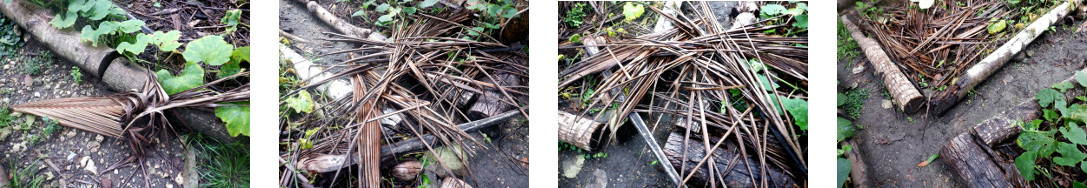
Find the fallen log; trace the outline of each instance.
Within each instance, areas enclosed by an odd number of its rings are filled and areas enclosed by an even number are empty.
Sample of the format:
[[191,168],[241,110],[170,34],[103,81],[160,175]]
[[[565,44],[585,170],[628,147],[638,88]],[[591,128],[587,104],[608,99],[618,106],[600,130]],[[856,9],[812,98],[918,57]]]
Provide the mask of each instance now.
[[[93,76],[98,77],[106,86],[115,91],[124,91],[138,89],[148,82],[146,75],[147,69],[134,66],[125,58],[116,58],[121,56],[114,50],[105,46],[94,47],[80,41],[80,32],[71,30],[60,30],[47,23],[55,16],[51,11],[24,0],[0,1],[0,11],[29,33],[44,46],[58,55],[61,59],[85,70]],[[192,129],[209,136],[223,143],[231,143],[236,140],[226,130],[225,123],[221,121],[211,112],[192,109],[177,109],[172,111],[175,116],[184,120],[183,123]]]
[[869,180],[867,173],[867,166],[863,160],[861,153],[857,144],[852,141],[846,141],[843,145],[850,145],[855,146],[848,152],[847,152],[849,160],[851,164],[851,169],[849,177],[854,187],[870,187],[874,185]]
[[387,37],[378,32],[372,32],[372,30],[358,27],[336,16],[320,5],[316,1],[294,0],[297,2],[305,5],[309,11],[313,13],[315,17],[322,21],[341,33],[351,36],[366,37],[369,39],[379,41],[384,41]]
[[[505,111],[514,106],[503,99],[508,99],[506,93],[496,88],[486,88],[482,96],[470,107],[467,115],[469,119],[475,120],[493,116]],[[500,71],[492,75],[494,79],[485,75],[483,77],[484,82],[492,83],[500,87],[507,88],[511,86],[521,86],[521,79],[515,75],[507,72],[502,72]]]
[[562,111],[559,111],[558,124],[558,137],[559,141],[567,142],[579,148],[589,151],[593,151],[592,147],[593,142],[592,135],[604,124],[597,122],[590,118],[582,117]]
[[985,120],[970,130],[970,133],[976,136],[985,146],[994,147],[999,143],[1004,143],[1010,139],[1017,137],[1021,130],[1020,123],[1028,122],[1040,117],[1041,107],[1037,104],[1037,100],[1032,100],[1025,101],[995,117]]
[[951,108],[971,90],[1000,68],[1016,54],[1026,47],[1034,40],[1043,33],[1053,24],[1062,19],[1082,3],[1082,0],[1072,0],[1064,2],[1036,20],[1028,26],[1019,32],[1007,42],[980,61],[965,71],[965,74],[957,78],[946,90],[935,95],[929,103],[932,110],[938,114],[942,114]]
[[[311,172],[332,172],[341,168],[357,164],[359,159],[353,157],[349,160],[348,156],[343,154],[314,154],[300,159],[297,165],[299,170],[303,170]],[[424,142],[434,144],[436,137],[430,134],[426,134],[419,138],[413,138],[400,142],[384,145],[380,150],[381,161],[386,161],[394,159],[398,156],[412,152],[421,150],[425,148]],[[475,131],[501,123],[514,117],[518,117],[521,114],[519,110],[511,110],[501,114],[483,119],[470,122],[458,125],[458,127],[465,132],[470,132]],[[345,149],[338,153],[347,153]],[[527,112],[528,107],[524,107]],[[391,163],[382,163],[385,164],[393,164]]]
[[995,151],[984,144],[972,134],[968,133],[963,133],[950,141],[944,148],[940,150],[940,157],[951,169],[956,174],[965,182],[967,187],[1023,187],[1025,180],[1023,180],[1018,171],[1014,166]]
[[876,41],[864,35],[861,30],[850,18],[849,14],[845,14],[840,17],[841,21],[849,31],[876,70],[882,77],[884,84],[903,112],[909,113],[913,113],[919,110],[923,103],[923,97],[914,86],[881,48]]
[[[713,158],[716,164],[712,164],[720,171],[714,176],[724,178],[719,181],[723,181],[727,187],[755,187],[757,183],[762,182],[762,169],[751,164],[759,164],[758,160],[747,156],[743,156],[733,142],[727,142],[718,149],[713,151]],[[706,150],[701,141],[688,141],[685,143],[683,136],[675,133],[671,133],[668,138],[664,146],[663,151],[672,165],[673,169],[695,169],[696,166],[706,154]],[[792,187],[797,186],[795,181],[779,168],[772,166],[768,166],[765,173],[771,185],[761,185],[771,187]],[[692,182],[708,185],[710,179],[707,168],[698,168],[693,175]],[[686,174],[691,172],[681,172]]]

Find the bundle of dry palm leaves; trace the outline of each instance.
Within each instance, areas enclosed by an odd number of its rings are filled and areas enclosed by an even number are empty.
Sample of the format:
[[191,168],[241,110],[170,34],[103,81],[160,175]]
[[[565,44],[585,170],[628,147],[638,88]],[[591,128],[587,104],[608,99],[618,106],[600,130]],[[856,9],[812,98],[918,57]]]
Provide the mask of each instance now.
[[[783,28],[788,25],[751,26],[728,30],[718,22],[714,11],[704,2],[695,2],[673,15],[653,6],[645,6],[674,24],[675,28],[649,33],[634,33],[608,37],[596,37],[584,36],[586,45],[563,47],[571,55],[573,49],[600,47],[599,51],[567,64],[560,63],[560,90],[582,89],[579,99],[567,100],[559,108],[589,119],[605,120],[612,141],[630,113],[643,113],[657,119],[651,124],[660,125],[676,124],[682,135],[678,147],[665,146],[664,153],[679,152],[669,156],[672,166],[683,176],[683,185],[693,177],[706,185],[726,184],[732,186],[739,180],[748,183],[743,187],[774,187],[795,185],[806,177],[805,148],[799,138],[800,130],[782,108],[787,101],[806,100],[807,62],[807,37],[767,35],[764,31]],[[714,161],[720,152],[737,153],[728,161]],[[698,142],[699,149],[686,145],[688,141]],[[689,153],[705,152],[696,158],[688,158]],[[792,87],[776,87],[780,84],[794,83]],[[671,117],[673,122],[662,122],[665,116]],[[603,18],[587,18],[587,20],[615,20]]]
[[[355,43],[362,47],[320,55],[351,53],[365,54],[334,64],[340,70],[328,79],[313,81],[299,89],[308,90],[336,80],[349,79],[353,90],[349,97],[336,98],[318,107],[317,112],[306,115],[299,123],[286,122],[281,126],[284,136],[292,140],[302,139],[305,130],[317,130],[310,139],[315,143],[312,147],[289,146],[281,156],[289,170],[283,172],[281,185],[293,187],[310,186],[302,172],[327,173],[335,172],[317,183],[335,186],[343,168],[354,168],[343,172],[359,174],[347,176],[354,177],[359,187],[381,187],[380,168],[396,163],[381,163],[405,153],[397,153],[388,147],[398,145],[395,141],[413,137],[424,138],[422,144],[430,153],[439,145],[459,147],[470,156],[472,152],[466,148],[466,144],[480,144],[460,128],[458,124],[490,117],[506,111],[518,111],[527,119],[527,102],[528,88],[524,86],[528,77],[527,56],[518,52],[523,48],[506,46],[488,35],[480,35],[478,39],[484,42],[466,39],[473,23],[473,12],[462,9],[447,9],[432,15],[418,13],[391,27],[390,40],[378,41],[352,36],[333,34],[329,41]],[[383,124],[381,119],[389,118],[402,119],[402,123]],[[436,163],[444,168],[445,164],[439,159]],[[462,163],[466,157],[457,156]],[[313,114],[325,114],[321,118]]]
[[[166,110],[181,108],[210,109],[226,105],[225,103],[248,101],[250,97],[249,84],[247,83],[230,90],[221,92],[213,91],[208,87],[242,76],[247,76],[249,72],[244,72],[207,83],[198,87],[170,95],[166,93],[158,82],[148,82],[139,90],[133,90],[111,95],[99,97],[84,97],[64,98],[30,102],[12,106],[13,111],[57,119],[62,125],[87,131],[127,141],[134,154],[123,161],[110,166],[104,172],[130,165],[136,165],[145,173],[146,186],[151,186],[146,174],[146,168],[142,165],[148,149],[152,147],[152,137],[166,138],[168,132],[177,135],[166,114]],[[148,80],[157,80],[157,75],[147,71]]]
[[[896,65],[906,74],[910,81],[923,88],[931,85],[935,90],[949,84],[967,69],[977,63],[1020,29],[1039,16],[1036,12],[1053,5],[1052,1],[1022,2],[1017,5],[1002,1],[964,0],[962,1],[939,1],[927,10],[919,9],[907,2],[883,6],[875,5],[867,5],[851,14],[861,20],[859,24],[864,31],[879,43]],[[994,32],[990,32],[991,25]]]

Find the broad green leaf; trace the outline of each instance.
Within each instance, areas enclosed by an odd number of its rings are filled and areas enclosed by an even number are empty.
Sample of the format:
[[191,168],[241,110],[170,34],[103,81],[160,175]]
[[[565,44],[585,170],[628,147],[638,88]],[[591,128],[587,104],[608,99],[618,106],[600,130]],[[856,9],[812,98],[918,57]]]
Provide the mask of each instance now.
[[236,137],[240,135],[250,136],[250,109],[249,102],[241,102],[239,103],[228,103],[225,105],[240,105],[238,106],[220,106],[215,109],[215,115],[223,121],[230,135]]
[[86,1],[84,0],[70,0],[67,9],[68,14],[69,13],[77,13],[80,11],[84,11],[81,9],[85,8],[86,4]]
[[849,176],[851,169],[851,162],[847,159],[839,157],[838,159],[837,157],[837,187],[843,187],[845,182]]
[[380,16],[378,19],[379,22],[388,22],[393,21],[393,19],[394,15],[390,14],[385,14],[387,15]]
[[406,7],[403,9],[403,13],[405,13],[405,15],[410,15],[414,14],[417,10],[417,8],[413,7]]
[[1000,20],[989,24],[989,25],[987,28],[989,34],[993,34],[998,33],[1004,30],[1005,29],[1007,24],[1006,23],[1004,20]]
[[1014,163],[1017,168],[1024,179],[1029,181],[1034,179],[1034,172],[1035,163],[1037,155],[1036,155],[1035,151],[1027,151],[1022,154],[1015,159]]
[[241,71],[240,62],[233,61],[229,61],[231,62],[226,63],[221,66],[217,75],[219,78],[223,78],[231,76],[240,72]]
[[841,142],[853,136],[855,132],[856,129],[851,122],[847,119],[841,117],[837,117],[837,142]]
[[246,47],[241,47],[237,48],[232,52],[231,56],[231,60],[240,62],[242,61],[246,62],[250,62],[250,47],[248,46],[244,46]]
[[287,105],[297,113],[301,113],[303,112],[307,113],[311,113],[315,106],[310,94],[306,90],[301,90],[297,96],[286,99]]
[[791,25],[795,27],[796,27],[800,29],[807,29],[808,23],[808,16],[806,15],[798,15],[800,16],[795,16],[796,22]]
[[180,32],[176,30],[173,30],[166,33],[159,31],[154,32],[151,43],[157,46],[161,51],[166,52],[173,51],[182,45],[177,41],[180,37]]
[[1077,71],[1075,76],[1075,80],[1082,86],[1083,86],[1087,87],[1087,72],[1079,71]]
[[847,101],[847,96],[845,94],[839,93],[837,95],[837,106],[841,106],[845,104]]
[[148,43],[152,40],[150,36],[142,33],[136,34],[136,39],[135,43],[122,42],[117,46],[116,50],[120,53],[130,52],[132,54],[139,54],[143,52]]
[[[1073,188],[1087,188],[1087,185],[1078,181],[1073,181]],[[1081,166],[1084,166],[1084,169],[1087,169],[1087,163],[1081,163]],[[1086,172],[1087,172],[1087,170],[1083,170]]]
[[439,2],[439,0],[425,0],[421,2],[420,1],[419,7],[422,8],[427,8],[432,6]]
[[1083,145],[1087,145],[1087,133],[1081,128],[1072,122],[1068,122],[1066,127],[1059,127],[1059,132],[1067,139],[1071,142],[1077,144]]
[[1072,106],[1068,108],[1067,113],[1062,113],[1062,116],[1072,120],[1075,120],[1081,122],[1087,122],[1087,106],[1082,106],[1077,104],[1073,104]]
[[1039,91],[1036,97],[1038,100],[1039,105],[1041,105],[1041,107],[1047,107],[1051,104],[1056,100],[1064,100],[1064,96],[1059,92],[1053,89],[1047,88]]
[[1043,109],[1043,116],[1046,120],[1047,121],[1053,121],[1060,117],[1054,110],[1048,109]]
[[632,21],[640,17],[645,11],[644,6],[641,4],[637,4],[629,2],[627,2],[623,7],[623,12],[626,21]]
[[1066,92],[1068,88],[1069,89],[1074,88],[1074,85],[1071,83],[1067,81],[1063,81],[1055,84],[1051,87],[1058,90],[1062,93]]
[[93,8],[89,11],[82,15],[88,19],[96,21],[101,20],[107,16],[111,14],[111,10],[114,6],[111,1],[107,0],[98,0],[93,4]]
[[1087,159],[1087,155],[1078,149],[1076,144],[1073,144],[1061,142],[1058,145],[1058,152],[1061,156],[1053,158],[1054,163],[1063,166],[1069,166],[1073,167],[1085,159]]
[[380,13],[383,13],[387,11],[390,7],[391,6],[387,3],[383,3],[383,4],[378,5],[375,10]]
[[762,85],[763,89],[770,91],[776,90],[776,89],[780,87],[777,83],[776,85],[776,79],[771,79],[766,76],[762,75],[757,75],[757,78]]
[[[479,36],[480,34],[479,32],[482,32],[485,29],[482,27],[474,27],[469,30],[468,31],[468,35],[471,36]],[[478,32],[476,31],[480,31]]]
[[200,65],[194,62],[188,62],[180,75],[176,76],[171,75],[168,70],[160,70],[156,73],[161,86],[169,94],[173,94],[194,88],[204,84],[203,75],[204,75],[204,71]]
[[768,4],[761,7],[760,15],[763,19],[768,18],[784,14],[788,12],[786,8],[783,6],[779,4]]
[[505,18],[512,18],[517,15],[518,11],[519,12],[516,8],[510,7],[509,9],[508,7],[502,16]]
[[193,41],[189,42],[188,45],[182,55],[188,62],[203,62],[208,64],[217,66],[225,63],[230,60],[230,56],[235,46],[225,42],[221,36],[209,35]]
[[1043,157],[1049,157],[1052,153],[1056,151],[1057,147],[1056,142],[1053,137],[1055,131],[1031,131],[1025,130],[1020,133],[1017,139],[1017,144],[1022,148],[1027,151],[1033,151],[1037,152],[1038,156]]
[[785,98],[781,101],[785,110],[789,112],[794,119],[794,123],[799,126],[801,130],[807,130],[808,126],[808,102],[804,100],[800,99],[789,98]]
[[49,23],[53,26],[57,28],[62,29],[68,28],[73,26],[75,22],[78,17],[76,13],[77,12],[73,12],[69,11],[63,17],[61,14],[57,14]]
[[146,25],[143,21],[139,20],[126,20],[128,21],[120,22],[118,25],[118,29],[123,32],[126,33],[132,33],[140,30],[142,26]]

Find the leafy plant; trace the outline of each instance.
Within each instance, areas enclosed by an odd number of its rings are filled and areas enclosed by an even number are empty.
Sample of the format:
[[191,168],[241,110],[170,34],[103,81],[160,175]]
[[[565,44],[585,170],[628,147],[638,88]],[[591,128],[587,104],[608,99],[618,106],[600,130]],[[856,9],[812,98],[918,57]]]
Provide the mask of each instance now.
[[41,74],[42,72],[42,65],[32,62],[25,62],[23,65],[23,72],[29,75],[36,76]]
[[627,2],[623,7],[624,20],[629,22],[641,17],[641,16],[645,11],[645,7],[641,4],[636,4],[631,2]]
[[70,74],[75,82],[77,83],[81,83],[82,81],[82,74],[79,68],[74,66],[73,65],[71,72],[70,70]]
[[[1039,165],[1039,161],[1050,161],[1049,165],[1063,166],[1077,168],[1083,172],[1087,172],[1087,155],[1080,148],[1087,145],[1087,133],[1079,125],[1087,121],[1087,107],[1077,103],[1069,105],[1063,92],[1076,86],[1068,82],[1054,84],[1053,88],[1047,88],[1040,90],[1035,98],[1038,100],[1039,105],[1043,107],[1044,119],[1036,119],[1027,124],[1017,121],[1022,130],[1016,139],[1017,145],[1026,151],[1014,159],[1016,167],[1026,180],[1037,180],[1037,173],[1045,174],[1046,177],[1053,178],[1045,169],[1046,162]],[[1080,86],[1087,86],[1087,75],[1083,72],[1077,72],[1075,77]],[[1060,156],[1053,155],[1055,153]]]
[[585,3],[574,3],[574,6],[569,10],[568,10],[563,18],[563,22],[569,26],[575,28],[579,27],[584,22],[583,19],[587,16],[585,8],[587,4]]
[[286,99],[287,105],[297,113],[303,113],[301,112],[310,113],[313,111],[315,104],[310,95],[306,90],[300,90],[298,94],[294,97],[289,97],[291,98]]
[[228,33],[232,33],[237,30],[237,26],[240,24],[244,25],[245,24],[240,21],[242,12],[238,9],[234,9],[232,10],[226,11],[224,16],[221,18],[220,23],[225,24],[228,26],[225,32]]

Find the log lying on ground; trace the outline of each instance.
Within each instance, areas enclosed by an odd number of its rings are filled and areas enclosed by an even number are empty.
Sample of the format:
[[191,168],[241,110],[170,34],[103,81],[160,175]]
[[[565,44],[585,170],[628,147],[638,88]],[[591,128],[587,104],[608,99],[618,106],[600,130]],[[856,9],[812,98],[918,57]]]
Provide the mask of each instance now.
[[[149,81],[145,75],[148,70],[134,66],[125,58],[115,58],[120,56],[112,49],[105,46],[94,47],[80,41],[80,32],[72,30],[60,30],[47,23],[55,16],[50,11],[25,0],[12,0],[10,1],[0,2],[0,10],[17,24],[22,27],[44,46],[57,54],[60,58],[77,66],[94,76],[99,77],[102,82],[115,91],[126,91],[140,88]],[[190,128],[212,137],[223,143],[230,143],[235,140],[227,131],[224,123],[210,112],[190,109],[176,109],[174,114],[183,120]]]
[[[761,169],[757,167],[758,160],[747,156],[743,156],[733,142],[726,141],[722,146],[713,152],[713,156],[716,169],[720,170],[718,175],[728,187],[754,187],[757,183],[762,182],[761,175]],[[705,156],[706,150],[701,141],[696,141],[692,140],[685,143],[683,136],[675,133],[671,133],[665,145],[663,151],[672,165],[674,169],[694,169]],[[766,180],[772,185],[763,185],[771,187],[791,187],[796,186],[796,182],[790,177],[782,172],[780,168],[769,166],[765,174],[770,179]],[[700,168],[693,175],[692,182],[697,182],[708,185],[709,176],[707,168]],[[691,172],[680,172],[685,175]]]
[[559,141],[566,142],[587,151],[592,151],[592,135],[604,124],[597,122],[590,118],[582,117],[562,111],[559,111],[558,124],[558,137]]
[[1083,0],[1070,0],[1062,3],[1041,17],[1019,32],[1005,44],[998,48],[979,62],[966,70],[965,74],[958,78],[944,91],[935,95],[930,102],[931,109],[938,114],[942,114],[951,108],[971,90],[1000,68],[1017,53],[1027,46],[1053,24],[1062,19],[1077,7]]
[[1004,159],[989,147],[985,145],[971,133],[963,133],[950,141],[940,152],[941,159],[948,164],[952,171],[966,182],[967,187],[1022,187],[1024,181],[1020,175],[1014,165]]
[[982,122],[977,126],[970,130],[970,133],[976,136],[985,146],[994,147],[999,143],[1004,143],[1008,140],[1016,137],[1021,131],[1020,123],[1033,120],[1040,117],[1041,107],[1037,104],[1037,100],[1027,100],[997,116],[993,117]]
[[861,33],[862,30],[849,18],[848,14],[840,16],[841,21],[849,31],[876,70],[882,77],[884,84],[899,106],[902,111],[908,113],[913,113],[919,110],[923,103],[923,97],[914,86],[881,48],[877,42]]
[[384,41],[387,37],[380,33],[376,32],[372,32],[372,30],[358,27],[336,16],[320,5],[316,1],[294,0],[297,2],[306,5],[307,9],[313,13],[319,19],[341,33],[352,36],[362,37],[366,37],[373,40]]
[[[512,107],[507,101],[507,95],[495,88],[485,89],[484,94],[470,108],[467,115],[469,119],[475,120],[493,116],[506,111]],[[494,79],[484,76],[483,80],[489,83],[493,83],[506,88],[520,86],[521,84],[521,79],[514,75],[507,72],[498,72],[491,75]]]
[[[849,158],[848,158],[851,164],[850,179],[854,187],[869,187],[873,185],[869,180],[867,176],[867,166],[863,160],[859,147],[853,147],[848,153]],[[851,141],[847,141],[842,144],[847,145],[858,146],[855,142]]]
[[[314,154],[298,160],[297,166],[299,170],[303,170],[311,172],[332,172],[344,167],[357,164],[359,160],[355,158],[348,160],[347,155],[339,154]],[[381,148],[380,152],[381,160],[384,161],[395,159],[397,156],[425,149],[424,142],[434,144],[436,137],[430,134],[426,134],[420,138],[414,138],[391,144],[387,144]],[[500,114],[487,118],[458,125],[458,127],[465,132],[470,132],[479,130],[494,125],[499,124],[514,117],[520,117],[521,112],[518,110],[511,110]],[[528,107],[524,107],[527,112]],[[345,150],[341,153],[347,152]]]

